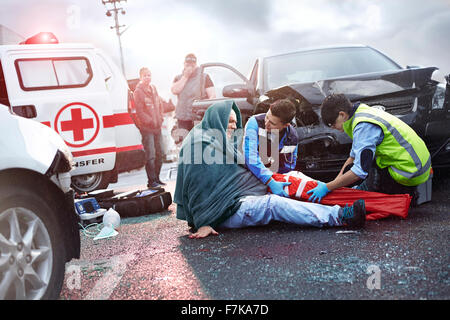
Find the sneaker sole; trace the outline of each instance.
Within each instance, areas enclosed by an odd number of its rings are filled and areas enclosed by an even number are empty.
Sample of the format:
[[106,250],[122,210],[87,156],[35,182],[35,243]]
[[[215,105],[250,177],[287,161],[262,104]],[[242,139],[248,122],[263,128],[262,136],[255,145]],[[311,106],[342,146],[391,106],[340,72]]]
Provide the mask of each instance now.
[[358,217],[359,216],[354,225],[354,227],[361,228],[363,228],[365,224],[366,218],[366,214],[365,201],[357,200],[358,201],[354,204],[355,206],[355,208],[358,213]]

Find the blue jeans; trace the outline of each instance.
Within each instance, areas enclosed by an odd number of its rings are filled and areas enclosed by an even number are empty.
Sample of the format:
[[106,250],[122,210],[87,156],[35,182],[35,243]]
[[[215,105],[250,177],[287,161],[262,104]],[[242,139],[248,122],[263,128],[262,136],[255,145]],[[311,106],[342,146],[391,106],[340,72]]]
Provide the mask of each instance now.
[[241,199],[241,205],[236,213],[221,224],[220,227],[225,228],[242,228],[244,227],[266,225],[271,221],[278,221],[295,224],[303,226],[313,226],[317,227],[330,226],[342,226],[339,216],[340,206],[327,206],[315,203],[300,201],[282,197],[272,194],[268,194],[263,196],[248,196]]
[[155,182],[159,180],[159,176],[162,165],[162,159],[163,155],[162,152],[161,137],[161,133],[154,134],[146,132],[141,131],[142,141],[146,156],[145,168],[149,184],[150,183]]

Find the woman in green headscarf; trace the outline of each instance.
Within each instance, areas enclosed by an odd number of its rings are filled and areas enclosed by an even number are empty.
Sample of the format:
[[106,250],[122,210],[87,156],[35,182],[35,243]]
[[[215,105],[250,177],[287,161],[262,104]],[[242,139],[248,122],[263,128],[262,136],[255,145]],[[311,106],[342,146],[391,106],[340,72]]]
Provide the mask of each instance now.
[[355,202],[354,206],[342,209],[338,206],[327,206],[306,202],[301,202],[291,199],[268,194],[267,187],[258,180],[250,171],[245,168],[245,161],[241,152],[241,147],[243,132],[240,112],[236,105],[233,101],[224,101],[215,104],[208,108],[202,121],[192,129],[184,141],[180,152],[174,201],[177,205],[177,218],[187,221],[189,226],[197,231],[190,237],[199,238],[218,233],[213,229],[218,227],[235,228],[266,224],[273,220],[291,223],[321,227],[325,225],[338,226],[345,223],[350,225],[363,226],[365,219],[365,210],[363,201]]

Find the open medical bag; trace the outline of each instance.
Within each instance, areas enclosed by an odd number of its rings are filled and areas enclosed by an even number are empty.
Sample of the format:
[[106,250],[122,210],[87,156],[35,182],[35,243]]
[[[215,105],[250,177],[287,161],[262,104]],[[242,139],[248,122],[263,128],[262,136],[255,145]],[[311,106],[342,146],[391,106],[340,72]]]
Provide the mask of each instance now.
[[155,190],[151,189],[143,190],[136,190],[118,194],[112,197],[103,198],[98,200],[101,207],[107,209],[112,208],[118,212],[121,217],[133,217],[145,215],[160,212],[167,210],[172,202],[172,198],[170,193],[161,188]]

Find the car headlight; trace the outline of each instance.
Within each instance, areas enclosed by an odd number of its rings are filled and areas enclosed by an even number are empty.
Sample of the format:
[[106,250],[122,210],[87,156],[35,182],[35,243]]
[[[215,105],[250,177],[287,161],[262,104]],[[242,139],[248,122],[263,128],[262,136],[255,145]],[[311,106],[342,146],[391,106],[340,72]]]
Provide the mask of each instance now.
[[71,171],[73,166],[73,159],[71,153],[69,152],[71,151],[58,149],[58,150],[52,163],[46,173],[46,176],[50,177],[57,173],[63,173]]
[[59,149],[64,155],[69,163],[72,169],[73,165],[74,167],[75,162],[74,162],[72,154],[68,148],[66,147],[67,148]]
[[442,83],[440,83],[436,86],[436,90],[433,96],[432,101],[432,110],[439,109],[443,109],[444,105],[445,97],[446,86]]

